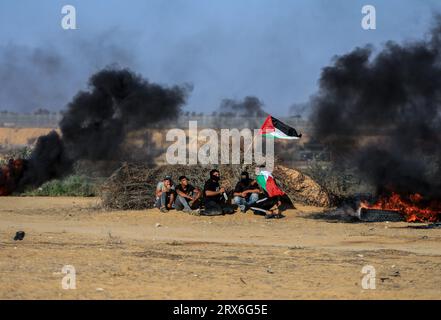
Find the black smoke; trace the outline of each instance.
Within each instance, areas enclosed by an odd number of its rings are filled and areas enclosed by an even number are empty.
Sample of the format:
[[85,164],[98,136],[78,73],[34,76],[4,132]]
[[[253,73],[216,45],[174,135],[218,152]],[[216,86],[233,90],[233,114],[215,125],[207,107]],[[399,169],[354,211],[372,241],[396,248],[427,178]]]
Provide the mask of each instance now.
[[260,126],[262,122],[262,118],[268,114],[264,110],[264,104],[258,97],[252,96],[245,96],[242,100],[230,99],[223,99],[217,109],[212,115],[213,122],[212,125],[217,128],[226,128],[230,127],[237,128],[256,128]]
[[[152,83],[127,69],[106,68],[91,76],[89,83],[89,90],[79,92],[68,105],[60,124],[61,136],[54,131],[38,139],[34,150],[26,164],[24,175],[20,182],[21,190],[30,185],[37,186],[48,180],[61,177],[71,172],[73,164],[80,160],[102,161],[119,160],[127,160],[131,157],[124,148],[124,143],[128,133],[167,120],[171,121],[177,118],[186,100],[188,92],[187,87],[166,87],[158,84]],[[146,159],[150,156],[149,150],[145,150]]]
[[105,69],[91,76],[89,83],[90,91],[79,92],[69,104],[60,125],[64,143],[69,151],[70,158],[75,159],[100,160],[115,160],[122,159],[127,156],[122,151],[121,146],[127,133],[137,130],[166,119],[172,121],[178,117],[181,106],[185,103],[187,94],[186,88],[177,86],[168,88],[148,81],[128,70]]
[[324,68],[321,75],[319,93],[312,99],[313,109],[311,120],[314,125],[314,136],[330,148],[336,163],[355,166],[363,177],[377,188],[377,192],[383,194],[391,191],[408,194],[417,192],[430,197],[441,197],[441,191],[441,143],[441,18],[437,16],[435,25],[425,40],[401,44],[389,41],[377,54],[371,46],[358,48],[347,54],[336,57],[332,65]]
[[254,96],[248,96],[243,99],[244,100],[223,99],[218,109],[218,115],[228,117],[264,117],[267,113],[263,110],[264,105],[262,101],[258,98]]
[[54,178],[61,177],[71,171],[73,163],[67,156],[63,142],[57,132],[53,131],[46,135],[39,137],[30,158],[25,161],[23,174],[18,184],[18,191],[23,191],[28,185],[38,186],[47,181]]

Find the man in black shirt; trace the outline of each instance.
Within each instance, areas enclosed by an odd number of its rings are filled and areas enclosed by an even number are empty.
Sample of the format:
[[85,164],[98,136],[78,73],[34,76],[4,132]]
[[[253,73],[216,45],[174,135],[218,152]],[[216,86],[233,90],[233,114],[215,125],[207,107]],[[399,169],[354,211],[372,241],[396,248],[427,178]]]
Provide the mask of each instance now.
[[175,204],[175,210],[181,210],[185,212],[195,214],[199,214],[199,210],[201,193],[199,189],[194,187],[188,182],[188,178],[182,175],[179,179],[180,183],[175,189],[177,194],[177,198]]
[[261,192],[256,181],[249,178],[249,173],[245,171],[241,173],[241,179],[236,185],[233,195],[234,195],[233,202],[238,205],[241,212],[246,212],[248,206],[256,202],[259,198],[259,193]]
[[232,206],[227,204],[228,197],[227,197],[225,188],[220,186],[219,182],[220,180],[220,172],[216,169],[210,170],[210,179],[207,180],[204,186],[205,212],[204,210],[204,215],[215,215],[230,214],[235,212]]

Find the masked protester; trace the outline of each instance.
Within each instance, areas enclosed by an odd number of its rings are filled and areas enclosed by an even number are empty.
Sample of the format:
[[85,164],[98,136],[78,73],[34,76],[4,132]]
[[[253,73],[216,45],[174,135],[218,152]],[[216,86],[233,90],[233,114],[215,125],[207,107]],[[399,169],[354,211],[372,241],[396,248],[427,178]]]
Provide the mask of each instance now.
[[259,195],[261,191],[260,190],[256,181],[249,178],[249,173],[245,171],[241,173],[241,178],[235,187],[233,195],[234,195],[233,202],[238,205],[241,212],[245,213],[248,207],[254,203],[259,200]]
[[170,176],[166,176],[163,180],[158,183],[156,189],[156,204],[155,206],[160,209],[161,212],[166,212],[171,209],[173,208],[173,206],[175,198],[175,187]]
[[281,197],[285,195],[285,193],[278,186],[274,178],[271,173],[262,167],[256,167],[256,180],[258,184],[259,184],[263,191],[264,197],[258,200],[249,207],[255,214],[260,215],[264,215],[266,219],[279,219],[285,216],[281,213]]
[[228,197],[225,188],[220,186],[220,172],[216,169],[210,170],[210,178],[206,182],[204,186],[204,192],[205,210],[200,214],[209,215],[216,215],[229,214],[234,213],[234,209],[228,202]]
[[180,211],[181,210],[184,212],[197,215],[199,212],[200,203],[200,199],[202,195],[201,191],[197,188],[193,187],[189,182],[187,177],[181,176],[179,179],[180,184],[176,186],[175,190],[176,190],[177,195],[175,203],[175,209]]

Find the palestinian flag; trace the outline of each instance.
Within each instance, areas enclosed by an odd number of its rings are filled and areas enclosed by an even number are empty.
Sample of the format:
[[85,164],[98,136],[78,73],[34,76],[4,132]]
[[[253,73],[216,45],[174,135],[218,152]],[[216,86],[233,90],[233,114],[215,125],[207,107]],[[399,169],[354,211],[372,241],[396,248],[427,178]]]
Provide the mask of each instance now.
[[269,197],[280,196],[286,195],[285,194],[277,185],[272,175],[269,171],[260,171],[260,173],[256,176],[256,180],[259,185],[268,193]]
[[284,139],[299,139],[303,134],[298,134],[296,130],[277,119],[269,115],[264,122],[259,132],[261,134],[266,137]]

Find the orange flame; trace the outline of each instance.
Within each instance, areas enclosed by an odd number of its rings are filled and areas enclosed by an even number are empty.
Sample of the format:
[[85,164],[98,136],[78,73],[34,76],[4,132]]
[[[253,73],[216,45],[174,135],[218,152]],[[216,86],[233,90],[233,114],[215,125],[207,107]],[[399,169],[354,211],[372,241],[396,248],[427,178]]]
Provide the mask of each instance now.
[[433,200],[428,202],[424,200],[423,196],[417,193],[411,195],[406,198],[396,193],[393,193],[389,196],[382,196],[375,204],[370,204],[366,201],[361,202],[360,206],[364,208],[384,210],[397,211],[404,214],[407,222],[423,222],[425,221],[434,222],[438,221],[441,216],[441,201],[437,200]]

